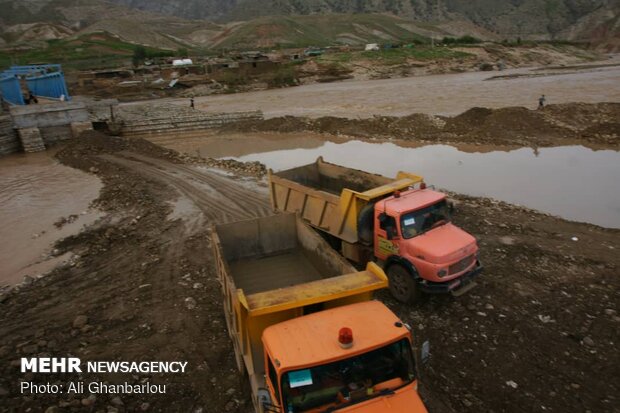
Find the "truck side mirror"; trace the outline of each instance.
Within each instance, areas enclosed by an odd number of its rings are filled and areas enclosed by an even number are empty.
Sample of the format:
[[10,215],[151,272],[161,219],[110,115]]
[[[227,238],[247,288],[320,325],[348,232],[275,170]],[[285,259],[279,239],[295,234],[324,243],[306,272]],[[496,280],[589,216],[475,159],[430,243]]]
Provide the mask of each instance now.
[[279,407],[273,404],[271,398],[270,394],[268,390],[264,388],[259,388],[257,393],[258,401],[260,406],[261,412],[265,413],[269,412],[276,413],[280,413],[281,411]]
[[430,357],[430,343],[428,340],[423,342],[420,355],[420,359],[422,364],[425,365],[427,364]]

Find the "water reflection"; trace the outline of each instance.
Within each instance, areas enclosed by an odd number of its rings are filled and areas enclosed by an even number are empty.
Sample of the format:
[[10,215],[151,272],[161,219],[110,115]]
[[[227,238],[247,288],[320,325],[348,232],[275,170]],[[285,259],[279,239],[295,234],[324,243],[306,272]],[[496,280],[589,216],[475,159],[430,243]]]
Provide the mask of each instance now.
[[[477,196],[490,197],[540,210],[572,220],[587,222],[608,227],[620,228],[620,152],[608,150],[595,151],[581,146],[570,146],[538,149],[524,148],[501,151],[481,152],[465,152],[448,145],[431,145],[414,148],[398,146],[392,143],[373,143],[358,141],[340,143],[320,141],[319,147],[261,151],[260,141],[254,137],[246,139],[246,147],[257,153],[231,156],[242,161],[260,161],[276,171],[310,163],[321,155],[327,161],[392,177],[400,170],[409,171],[423,175],[429,183],[457,192]],[[219,151],[221,157],[232,157],[224,152]],[[288,147],[285,139],[281,139],[283,147]],[[237,140],[236,145],[243,143]]]

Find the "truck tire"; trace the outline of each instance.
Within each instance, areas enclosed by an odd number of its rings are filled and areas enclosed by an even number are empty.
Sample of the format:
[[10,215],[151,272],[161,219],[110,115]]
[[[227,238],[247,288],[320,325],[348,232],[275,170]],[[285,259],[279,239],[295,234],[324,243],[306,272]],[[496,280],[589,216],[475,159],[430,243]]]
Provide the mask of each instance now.
[[358,225],[358,236],[359,242],[365,245],[372,245],[374,236],[374,203],[369,203],[361,209],[360,213],[359,213],[357,225]]
[[419,299],[420,293],[416,280],[414,278],[413,274],[403,266],[399,264],[392,264],[387,268],[387,273],[389,285],[389,289],[393,297],[400,302],[409,304],[415,302]]

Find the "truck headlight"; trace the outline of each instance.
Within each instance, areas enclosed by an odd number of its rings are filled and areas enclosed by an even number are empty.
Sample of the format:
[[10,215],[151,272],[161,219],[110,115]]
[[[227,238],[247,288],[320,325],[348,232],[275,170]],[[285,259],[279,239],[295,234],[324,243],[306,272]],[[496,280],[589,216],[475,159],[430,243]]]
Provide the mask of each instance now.
[[448,272],[444,269],[442,269],[438,271],[437,274],[440,277],[444,277],[447,273]]

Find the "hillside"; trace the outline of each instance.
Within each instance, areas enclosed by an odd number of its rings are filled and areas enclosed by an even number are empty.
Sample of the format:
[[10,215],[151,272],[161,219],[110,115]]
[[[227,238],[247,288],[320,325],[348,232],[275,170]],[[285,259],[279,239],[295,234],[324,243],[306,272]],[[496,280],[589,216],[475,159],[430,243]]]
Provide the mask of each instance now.
[[89,33],[106,33],[127,42],[172,50],[185,47],[207,49],[235,48],[242,49],[284,47],[326,46],[336,44],[358,45],[373,42],[381,43],[419,40],[468,33],[483,38],[493,38],[494,35],[466,21],[443,27],[409,20],[387,14],[347,14],[280,16],[268,16],[246,21],[223,23],[215,23],[204,20],[187,20],[182,18],[127,8],[123,6],[106,3],[100,0],[51,0],[22,3],[13,1],[0,0],[0,6],[10,11],[0,22],[0,43],[21,48],[45,48],[49,40],[72,39]]
[[374,42],[384,43],[394,41],[404,41],[423,40],[428,33],[439,35],[443,32],[438,29],[432,31],[423,29],[407,21],[393,16],[372,14],[347,15],[335,15],[330,15],[263,17],[229,27],[212,38],[212,47],[240,48],[286,46],[324,46],[336,43],[353,45]]
[[[227,48],[249,49],[258,48],[325,46],[337,44],[351,44],[404,42],[448,36],[472,35],[483,40],[524,39],[558,39],[591,41],[605,51],[619,50],[620,33],[618,14],[620,0],[473,0],[468,2],[448,0],[438,2],[427,0],[363,0],[338,2],[323,0],[240,0],[207,0],[169,1],[113,0],[117,5],[100,0],[0,0],[3,13],[0,19],[0,47],[45,48],[49,40],[70,39],[92,33],[106,33],[125,42],[172,50],[183,48],[218,49]],[[220,19],[215,22],[197,18]],[[249,16],[262,16],[255,18],[246,20]]]
[[595,25],[605,23],[598,18],[606,19],[604,11],[611,11],[618,15],[619,5],[618,0],[419,0],[347,0],[343,1],[323,0],[190,0],[186,1],[174,0],[170,1],[154,0],[110,0],[116,3],[143,10],[147,10],[192,19],[205,19],[225,21],[249,20],[259,16],[276,15],[300,15],[352,13],[389,13],[404,18],[422,21],[467,20],[501,36],[532,38],[561,38],[571,31],[571,27],[591,15],[595,16]]
[[80,29],[103,19],[122,18],[133,18],[140,21],[150,18],[154,14],[113,4],[100,0],[32,0],[26,1],[0,0],[0,7],[3,12],[0,18],[0,25],[5,27],[18,24],[39,23],[43,22],[69,26],[73,29]]

